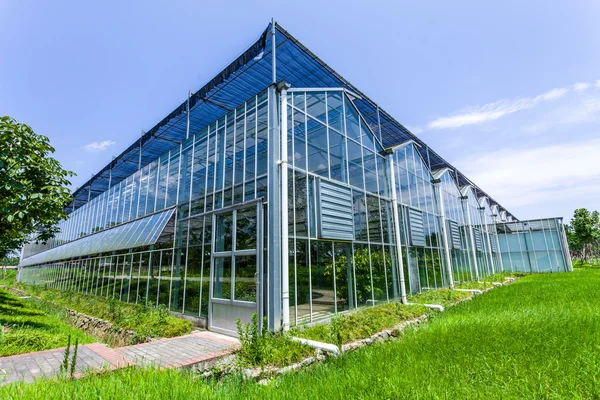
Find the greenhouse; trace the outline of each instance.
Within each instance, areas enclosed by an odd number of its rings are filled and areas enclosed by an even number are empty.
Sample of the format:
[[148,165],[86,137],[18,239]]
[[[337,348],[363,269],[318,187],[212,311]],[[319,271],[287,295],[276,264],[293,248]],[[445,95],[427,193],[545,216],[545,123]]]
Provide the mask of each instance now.
[[396,300],[405,302],[408,294],[477,280],[500,271],[555,272],[572,269],[561,218],[522,222],[306,48],[279,25],[271,23],[252,46],[215,77],[77,190],[68,208],[69,218],[59,223],[61,232],[47,244],[31,244],[24,248],[18,276],[21,282],[109,297],[133,303],[168,307],[170,311],[193,317],[212,330],[235,335],[237,319],[248,321],[254,312],[267,317],[269,329],[277,330],[325,319],[337,313]]

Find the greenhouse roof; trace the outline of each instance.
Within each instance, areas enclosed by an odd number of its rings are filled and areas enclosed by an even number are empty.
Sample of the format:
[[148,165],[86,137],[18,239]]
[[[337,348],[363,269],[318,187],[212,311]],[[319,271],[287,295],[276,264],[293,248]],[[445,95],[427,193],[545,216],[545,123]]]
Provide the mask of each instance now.
[[[330,88],[335,87],[343,88],[359,94],[353,102],[386,148],[412,139],[419,147],[419,151],[431,170],[448,167],[454,170],[454,176],[459,186],[472,184],[478,196],[487,196],[493,204],[498,204],[487,194],[380,107],[315,55],[279,25],[275,23],[276,61],[276,81],[284,80],[292,87]],[[272,26],[270,23],[259,38],[243,53],[208,83],[189,97],[190,134],[196,133],[272,83]],[[186,139],[187,127],[188,98],[174,110],[78,189],[74,192],[74,200],[67,206],[68,212],[78,208],[113,185],[121,181]]]

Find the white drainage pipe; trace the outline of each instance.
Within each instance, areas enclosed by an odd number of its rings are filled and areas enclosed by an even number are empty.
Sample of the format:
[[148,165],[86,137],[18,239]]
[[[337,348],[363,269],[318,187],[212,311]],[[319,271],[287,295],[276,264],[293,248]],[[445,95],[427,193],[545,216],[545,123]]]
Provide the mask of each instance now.
[[291,337],[292,340],[314,348],[323,350],[333,354],[334,356],[338,356],[341,354],[340,350],[337,346],[333,344],[320,342],[296,337]]

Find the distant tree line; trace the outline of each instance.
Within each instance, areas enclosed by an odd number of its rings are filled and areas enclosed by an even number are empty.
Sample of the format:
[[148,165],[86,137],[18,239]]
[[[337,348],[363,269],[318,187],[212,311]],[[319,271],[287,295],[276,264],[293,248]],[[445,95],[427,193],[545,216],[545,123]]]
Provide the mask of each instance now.
[[575,210],[573,217],[570,222],[565,228],[569,247],[571,253],[571,257],[584,263],[596,264],[600,264],[600,213],[597,211],[590,211],[585,208],[580,208]]

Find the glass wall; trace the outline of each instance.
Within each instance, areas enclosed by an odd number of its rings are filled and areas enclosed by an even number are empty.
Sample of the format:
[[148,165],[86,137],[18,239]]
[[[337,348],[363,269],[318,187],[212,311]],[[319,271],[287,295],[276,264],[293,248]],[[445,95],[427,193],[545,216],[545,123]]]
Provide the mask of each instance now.
[[[399,296],[398,264],[395,256],[389,184],[383,148],[360,116],[347,96],[339,90],[326,91],[294,91],[288,94],[288,137],[289,199],[289,245],[290,317],[292,325],[313,321],[340,312],[362,306],[386,302]],[[353,240],[345,241],[326,239],[318,230],[320,199],[317,188],[320,180],[344,188],[353,207],[347,211],[353,215]]]
[[498,237],[504,269],[513,272],[559,272],[572,270],[564,229],[561,219],[553,218],[546,219],[497,224]]
[[266,89],[226,115],[193,135],[183,143],[174,147],[155,161],[145,166],[126,179],[113,185],[110,189],[94,198],[88,203],[71,213],[68,220],[57,223],[61,231],[45,245],[27,245],[24,249],[23,258],[111,227],[178,204],[185,203],[192,206],[179,211],[198,213],[266,195],[268,113],[268,93]]
[[466,186],[461,189],[463,196],[462,204],[463,208],[463,213],[470,219],[471,225],[469,229],[472,235],[472,249],[474,249],[474,264],[476,261],[478,274],[480,278],[493,274],[492,259],[490,255],[490,244],[486,230],[486,214],[481,210],[481,206],[475,195],[471,186]]
[[[463,282],[475,280],[476,278],[473,262],[470,235],[467,218],[464,214],[461,199],[462,196],[451,175],[452,170],[446,169],[438,175],[439,182],[438,185],[441,192],[444,203],[444,211],[447,222],[447,227],[454,283],[459,284]],[[456,234],[458,238],[454,237]]]
[[393,157],[395,168],[397,198],[400,204],[399,211],[399,219],[402,226],[402,247],[405,270],[405,279],[409,284],[407,289],[412,293],[424,290],[440,288],[449,284],[446,271],[440,213],[434,187],[432,183],[433,178],[418,152],[414,144],[410,143],[394,149]]
[[[154,212],[177,205],[177,220],[196,215],[200,216],[175,223],[175,228],[160,237],[158,249],[133,249],[106,254],[92,254],[78,259],[43,264],[22,270],[21,281],[25,283],[44,284],[57,288],[114,297],[122,301],[156,305],[164,304],[171,310],[193,315],[207,316],[208,303],[212,230],[212,216],[205,214],[214,210],[267,196],[268,94],[265,90],[222,117],[126,179],[73,212],[68,220],[59,222],[62,232],[46,247],[30,248],[26,255],[32,255],[37,250],[51,248],[133,220]],[[249,223],[253,219],[248,217],[244,222]]]
[[[347,310],[384,303],[401,297],[400,268],[402,264],[406,291],[412,293],[449,286],[451,270],[456,284],[484,277],[500,270],[539,272],[571,269],[562,226],[556,219],[502,224],[498,221],[509,218],[483,198],[478,199],[470,185],[459,190],[449,169],[431,174],[413,141],[385,150],[344,91],[338,90],[293,89],[286,94],[287,142],[288,194],[288,211],[290,316],[292,325],[316,321]],[[133,242],[138,248],[95,248],[86,253],[70,254],[71,258],[20,269],[21,282],[109,297],[132,303],[167,306],[171,310],[194,316],[208,316],[212,256],[221,257],[215,284],[218,296],[246,301],[257,300],[258,290],[254,277],[257,260],[266,259],[257,240],[258,222],[256,211],[245,214],[242,208],[232,213],[234,221],[228,224],[224,208],[267,197],[268,164],[278,162],[278,156],[268,154],[269,104],[268,91],[263,91],[207,126],[71,214],[69,220],[60,222],[62,232],[47,246],[29,246],[26,255],[85,237],[89,237],[64,247],[90,242],[141,222],[143,217],[164,210],[177,216],[152,243]],[[225,220],[213,227],[213,212],[219,210]],[[451,265],[447,265],[444,235],[446,231]],[[235,234],[236,239],[230,242],[219,226]],[[395,220],[399,221],[400,243],[395,239]],[[398,216],[393,214],[392,197],[398,202]],[[239,284],[224,284],[239,276]],[[231,260],[222,254],[232,251]],[[391,187],[393,166],[395,187]]]

